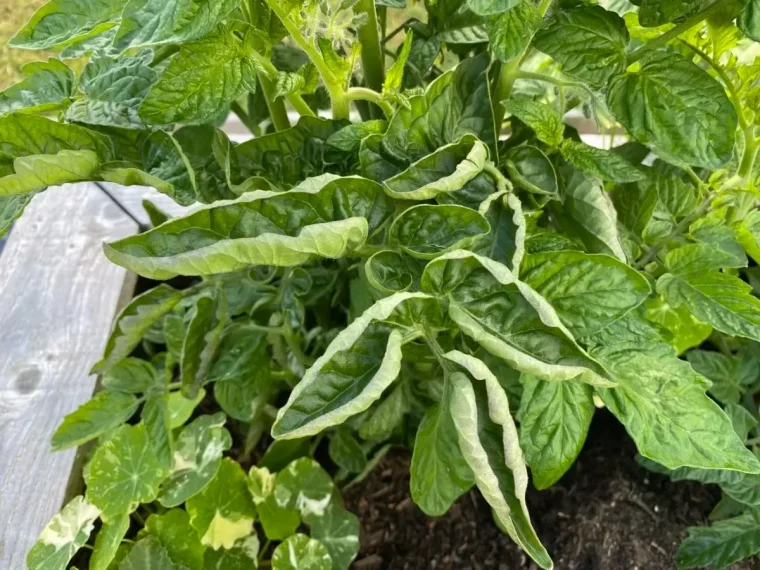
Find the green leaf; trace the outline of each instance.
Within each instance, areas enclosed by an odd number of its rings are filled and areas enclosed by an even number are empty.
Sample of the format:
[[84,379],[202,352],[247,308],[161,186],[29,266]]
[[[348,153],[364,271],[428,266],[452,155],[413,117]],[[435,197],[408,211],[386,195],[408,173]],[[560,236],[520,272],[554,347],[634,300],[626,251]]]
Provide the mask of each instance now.
[[617,226],[617,215],[612,201],[604,189],[601,180],[594,176],[588,176],[578,169],[570,167],[561,169],[565,187],[565,200],[563,213],[567,218],[563,220],[569,233],[577,235],[589,250],[594,253],[603,253],[612,255],[621,261],[626,262],[626,257]]
[[168,133],[158,130],[146,138],[141,150],[141,158],[145,173],[132,169],[126,169],[116,170],[109,176],[102,172],[103,178],[123,185],[148,185],[156,187],[159,191],[167,195],[180,204],[186,206],[195,202],[197,198],[201,198],[198,188],[198,180],[195,172],[188,158],[175,138]]
[[222,0],[213,2],[193,0],[130,0],[125,6],[119,27],[113,42],[114,47],[122,51],[131,48],[149,45],[172,44],[180,44],[206,36],[227,16],[238,6],[240,0]]
[[489,42],[489,46],[495,56],[505,64],[525,52],[541,24],[542,18],[537,6],[533,1],[524,0],[512,9],[491,16],[486,19],[486,26]]
[[591,350],[591,354],[609,370],[618,385],[614,388],[600,390],[600,395],[606,406],[624,425],[636,443],[639,453],[671,469],[684,466],[705,469],[725,469],[751,473],[760,473],[760,464],[734,432],[730,421],[718,406],[704,393],[710,384],[685,362],[678,359],[672,349],[663,343],[629,340],[615,332],[614,324],[610,334],[618,340]]
[[[657,469],[666,471],[673,481],[697,481],[704,484],[714,484],[719,485],[724,494],[740,504],[752,507],[760,507],[760,475],[743,473],[734,471],[711,469],[697,469],[686,467],[682,467],[672,471],[668,471],[657,465]],[[645,467],[651,467],[644,463]]]
[[158,75],[149,65],[152,58],[152,52],[147,50],[134,57],[122,57],[118,59],[107,57],[94,58],[84,67],[78,84],[85,97],[75,101],[66,112],[66,121],[134,129],[140,129],[146,127],[138,114],[139,107],[148,92],[158,79]]
[[690,165],[712,169],[719,168],[731,159],[735,140],[737,115],[722,86],[705,71],[679,54],[658,52],[641,60],[641,70],[618,75],[612,79],[607,95],[607,103],[615,118],[621,122],[631,136],[647,145],[663,159],[677,165]]
[[204,553],[205,549],[191,524],[190,517],[187,512],[181,509],[172,509],[160,515],[154,514],[149,516],[145,522],[145,532],[156,538],[166,550],[172,562],[190,570],[204,570]]
[[625,71],[627,66],[625,50],[630,38],[624,19],[615,13],[598,6],[582,6],[565,11],[560,10],[551,18],[547,26],[536,35],[534,46],[551,57],[561,65],[563,72],[599,88],[605,86],[612,77]]
[[757,0],[747,0],[744,4],[736,23],[744,35],[756,41],[760,41],[760,2]]
[[187,398],[179,392],[173,392],[169,394],[168,399],[169,424],[171,429],[175,429],[184,425],[191,416],[194,410],[203,399],[206,393],[204,389],[200,389],[195,399],[190,399]]
[[106,390],[97,393],[93,398],[65,417],[61,424],[53,435],[51,441],[53,450],[57,451],[80,445],[118,427],[129,419],[135,413],[140,403],[134,395]]
[[229,318],[224,292],[220,291],[215,297],[204,296],[200,297],[189,313],[188,323],[180,361],[180,380],[182,384],[182,392],[185,397],[191,400],[195,398],[202,385],[208,381],[208,374],[220,343],[223,330]]
[[730,403],[725,406],[724,410],[730,419],[735,431],[744,442],[748,437],[749,432],[757,426],[760,422],[752,413],[742,406],[738,404],[732,404]]
[[467,7],[474,13],[481,16],[485,16],[498,14],[515,9],[523,0],[467,0]]
[[270,540],[284,540],[296,532],[301,523],[301,517],[297,510],[280,507],[274,494],[270,494],[263,502],[257,505],[258,515],[266,536]]
[[102,384],[106,389],[114,391],[132,393],[141,393],[146,392],[153,386],[157,384],[157,373],[155,368],[149,363],[144,360],[130,357],[119,362],[103,375]]
[[597,148],[569,139],[565,139],[560,146],[560,150],[564,158],[581,170],[600,177],[604,180],[619,183],[626,183],[635,182],[644,178],[644,173],[618,154],[607,150]]
[[184,567],[176,565],[173,563],[166,549],[155,537],[148,536],[137,541],[126,556],[119,566],[119,570],[183,570]]
[[523,145],[509,151],[506,165],[506,169],[515,185],[531,193],[557,197],[559,191],[557,176],[554,166],[545,154],[539,149],[530,145]]
[[576,337],[588,336],[602,329],[644,302],[651,292],[651,287],[644,276],[624,263],[605,255],[593,255],[580,252],[566,251],[526,255],[521,266],[521,279],[535,290],[553,306],[561,320]]
[[271,9],[265,0],[252,0],[249,6],[248,22],[253,29],[256,37],[264,42],[268,48],[273,46],[289,35],[288,32],[278,17]]
[[486,217],[491,229],[488,235],[475,244],[474,251],[479,254],[492,259],[509,267],[515,271],[519,269],[525,250],[526,221],[519,198],[512,191],[504,195],[497,193],[493,194],[481,204],[479,212]]
[[730,519],[716,522],[707,527],[690,527],[687,538],[682,542],[676,555],[676,562],[679,569],[695,568],[707,566],[713,567],[719,570],[729,565],[754,555],[760,552],[760,527],[753,513],[749,512]]
[[311,62],[307,62],[296,72],[277,72],[275,80],[275,88],[274,97],[276,98],[294,94],[312,94],[317,87],[319,80],[319,74],[316,68]]
[[9,230],[15,220],[19,218],[34,196],[34,192],[29,194],[9,196],[0,196],[0,238],[2,238]]
[[38,49],[61,48],[100,34],[113,27],[118,21],[126,0],[51,0],[37,10],[21,30],[9,40],[8,46],[29,49]]
[[438,258],[428,264],[422,278],[421,290],[447,297],[449,315],[462,331],[494,355],[501,358],[518,370],[550,381],[576,379],[595,385],[610,385],[606,371],[580,348],[549,303],[526,284],[518,280],[504,265],[465,251],[456,251]]
[[368,260],[365,266],[365,272],[367,277],[367,281],[374,287],[383,292],[389,294],[408,290],[412,285],[414,281],[414,276],[407,262],[409,258],[398,252],[388,250],[384,250],[376,253]]
[[201,543],[216,550],[220,548],[230,549],[240,540],[250,535],[253,531],[253,524],[256,512],[248,487],[248,480],[242,468],[230,458],[224,458],[216,475],[205,488],[188,500],[186,506],[193,527],[201,538]]
[[398,91],[401,87],[404,73],[404,69],[412,48],[413,36],[413,30],[409,29],[406,34],[404,42],[396,58],[391,66],[388,70],[385,77],[382,89],[383,93],[393,93]]
[[558,481],[572,465],[582,448],[586,438],[594,411],[593,394],[590,387],[573,381],[561,382],[546,382],[530,376],[523,376],[524,391],[520,403],[519,419],[520,423],[520,443],[532,473],[534,485],[541,490],[548,488]]
[[182,298],[182,294],[168,286],[162,284],[134,298],[121,312],[117,317],[105,349],[103,358],[93,366],[91,373],[107,373],[116,364],[128,356],[154,324],[171,310]]
[[130,524],[130,520],[129,515],[123,514],[108,522],[104,522],[96,537],[94,548],[90,559],[89,570],[107,570],[116,556],[117,551],[129,528]]
[[327,549],[321,542],[302,534],[296,534],[289,537],[277,546],[273,552],[271,562],[273,570],[329,570],[333,568],[331,558]]
[[29,570],[65,570],[71,558],[87,541],[94,527],[94,521],[100,516],[100,511],[81,496],[77,496],[72,500],[57,514],[51,520],[42,532],[39,538],[27,555],[26,566]]
[[45,112],[58,109],[65,105],[74,94],[75,89],[76,77],[72,70],[59,60],[50,58],[47,62],[31,62],[24,65],[21,70],[26,77],[21,81],[0,92],[0,115],[20,110],[27,112]]
[[493,510],[496,520],[512,539],[542,568],[553,569],[553,563],[532,527],[525,498],[528,482],[528,474],[520,447],[518,431],[510,412],[509,402],[506,393],[495,376],[481,360],[457,351],[446,353],[445,358],[461,366],[468,373],[454,372],[448,378],[452,385],[452,394],[448,405],[458,436],[459,446],[463,455],[473,472],[477,486]]
[[694,370],[711,381],[712,385],[708,390],[710,394],[723,404],[739,403],[742,395],[742,364],[739,359],[719,353],[700,350],[692,350],[685,355]]
[[327,472],[313,459],[305,457],[293,461],[284,469],[277,474],[275,485],[273,493],[279,508],[286,509],[295,509],[305,518],[310,517],[320,517],[324,515],[331,501],[335,487]]
[[646,300],[645,307],[645,315],[648,320],[665,328],[672,337],[668,341],[676,350],[680,354],[692,347],[698,346],[708,338],[712,332],[712,327],[701,322],[694,318],[685,306],[674,308],[659,296]]
[[141,414],[141,422],[145,427],[152,448],[162,468],[168,471],[171,467],[174,448],[174,439],[171,432],[170,416],[168,406],[168,394],[164,391],[149,394]]
[[503,102],[504,109],[508,113],[515,116],[534,131],[539,140],[552,147],[558,147],[563,142],[564,125],[558,112],[548,105],[525,98],[514,98]]
[[328,450],[331,459],[338,467],[350,473],[361,473],[367,464],[366,454],[360,443],[356,439],[351,432],[345,429],[339,429],[330,437]]
[[420,293],[398,293],[377,302],[338,334],[293,390],[285,406],[279,409],[272,431],[273,438],[292,439],[316,434],[328,427],[341,424],[346,419],[369,408],[398,375],[401,364],[401,347],[405,339],[404,332],[412,332],[426,320],[440,319],[438,304],[427,295]]
[[16,158],[13,162],[14,174],[10,174],[0,178],[0,197],[10,195],[19,195],[45,189],[49,186],[55,186],[67,183],[88,180],[95,178],[99,164],[98,156],[93,152],[88,150],[64,150],[54,155],[33,155]]
[[366,440],[382,441],[388,439],[396,428],[400,425],[403,420],[404,415],[409,411],[409,402],[410,398],[408,392],[407,383],[402,381],[385,397],[361,426],[359,432],[360,436]]
[[162,487],[159,500],[164,507],[175,507],[201,491],[215,476],[221,464],[223,452],[231,447],[232,442],[230,434],[223,426],[225,422],[224,414],[217,414],[200,416],[183,429],[177,440],[172,469]]
[[491,228],[487,220],[477,212],[466,207],[454,205],[433,205],[423,204],[408,209],[395,219],[390,230],[391,243],[397,243],[402,250],[417,259],[433,259],[439,255],[457,249],[467,248],[489,233]]
[[323,515],[305,517],[305,521],[310,527],[311,536],[323,544],[327,549],[331,557],[333,570],[348,570],[359,551],[359,539],[360,525],[357,517],[343,507],[338,496],[334,494],[332,499]]
[[664,296],[668,303],[675,307],[685,306],[695,318],[726,334],[738,336],[760,341],[760,300],[751,295],[752,287],[737,277],[713,271],[697,271],[680,275],[668,272],[658,279],[656,288],[658,293]]
[[240,541],[231,549],[221,549],[217,551],[208,548],[205,553],[204,570],[250,570],[257,567],[260,546],[258,536],[253,534],[248,537]]
[[361,142],[364,138],[373,134],[383,134],[387,128],[387,121],[383,120],[370,120],[360,123],[353,123],[333,133],[327,140],[327,144],[345,152],[356,152],[360,149]]
[[428,409],[423,417],[416,434],[410,471],[410,489],[412,498],[424,513],[430,516],[440,516],[446,513],[454,501],[470,489],[475,481],[475,477],[460,448],[457,438],[457,431],[450,409],[452,400],[455,396],[450,388],[445,390],[441,401]]
[[466,136],[456,142],[438,149],[430,155],[423,158],[412,164],[408,169],[385,181],[384,189],[393,198],[405,200],[424,200],[435,198],[438,194],[451,192],[460,189],[481,172],[488,158],[488,149],[483,143],[470,136]]
[[181,218],[174,219],[145,233],[105,245],[105,251],[109,259],[142,275],[157,279],[166,279],[179,275],[206,275],[236,271],[254,265],[295,266],[317,257],[339,258],[363,244],[366,238],[377,230],[391,213],[390,200],[383,195],[378,184],[356,176],[342,178],[326,174],[305,181],[289,192],[256,191],[247,193],[235,200],[218,202]]
[[105,520],[134,511],[140,503],[149,503],[155,500],[158,493],[159,485],[166,475],[151,447],[144,426],[140,425],[136,426],[124,425],[117,429],[111,438],[101,444],[95,452],[85,472],[86,492],[87,499],[100,509]]
[[638,20],[643,27],[656,27],[673,21],[683,16],[688,14],[705,2],[702,0],[641,0]]
[[199,124],[207,122],[228,109],[229,104],[246,91],[254,91],[256,82],[254,61],[248,54],[245,44],[227,28],[222,28],[198,41],[181,45],[178,55],[174,56],[156,84],[152,88],[140,107],[139,112],[141,119],[152,124],[170,124],[174,123]]

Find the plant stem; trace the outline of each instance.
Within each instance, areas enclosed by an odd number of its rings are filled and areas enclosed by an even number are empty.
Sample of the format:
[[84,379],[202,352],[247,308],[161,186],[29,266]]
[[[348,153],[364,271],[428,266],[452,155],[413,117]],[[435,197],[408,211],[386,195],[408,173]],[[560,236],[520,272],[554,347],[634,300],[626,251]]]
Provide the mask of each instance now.
[[394,112],[393,106],[389,103],[377,92],[370,89],[358,87],[351,87],[346,91],[345,96],[348,100],[362,100],[369,101],[380,107],[387,118],[390,119]]
[[[301,116],[316,116],[314,112],[299,94],[290,94],[285,96],[288,101]],[[263,69],[266,75],[270,80],[274,80],[278,72],[278,71],[268,58],[262,56],[255,51],[252,56]]]
[[757,141],[751,133],[752,129],[749,129],[749,134],[745,132],[745,145],[739,167],[737,171],[737,175],[742,178],[743,181],[747,181],[751,179],[758,150]]
[[382,90],[384,79],[384,60],[381,47],[374,0],[358,0],[356,7],[357,14],[365,13],[368,19],[365,25],[358,29],[357,34],[362,47],[361,56],[365,82],[368,87],[378,92]]
[[259,83],[265,98],[267,107],[276,130],[281,131],[290,128],[290,124],[285,106],[282,98],[274,97],[275,88],[268,76],[262,72],[258,72]]
[[731,0],[717,0],[669,30],[628,55],[627,60],[628,65],[638,61],[649,51],[661,47],[703,21],[711,14],[716,11]]
[[516,79],[529,79],[546,82],[550,83],[562,88],[574,88],[583,90],[593,98],[595,98],[596,94],[592,89],[582,82],[570,81],[564,80],[547,75],[533,72],[523,71],[518,71],[516,75]]

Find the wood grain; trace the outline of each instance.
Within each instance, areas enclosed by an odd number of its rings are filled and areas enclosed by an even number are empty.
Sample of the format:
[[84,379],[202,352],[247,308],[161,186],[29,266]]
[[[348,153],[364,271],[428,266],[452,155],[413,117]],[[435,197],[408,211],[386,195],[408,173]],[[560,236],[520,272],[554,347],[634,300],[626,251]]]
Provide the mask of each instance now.
[[[102,253],[102,242],[134,234],[137,226],[106,195],[91,183],[52,188],[36,197],[11,232],[0,257],[0,288],[2,303],[0,311],[0,569],[19,570],[25,567],[26,554],[43,528],[65,501],[76,450],[54,453],[50,451],[50,437],[65,415],[92,396],[97,377],[89,375],[89,369],[100,357],[125,288],[134,287],[134,278],[123,269],[109,262]],[[142,197],[158,195],[153,189],[131,188],[118,191],[119,196],[138,206]]]

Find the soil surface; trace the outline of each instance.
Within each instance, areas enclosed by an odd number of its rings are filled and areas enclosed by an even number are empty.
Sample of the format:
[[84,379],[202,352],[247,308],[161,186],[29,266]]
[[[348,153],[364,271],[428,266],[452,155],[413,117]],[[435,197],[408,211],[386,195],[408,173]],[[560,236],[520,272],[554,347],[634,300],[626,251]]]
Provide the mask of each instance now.
[[[688,526],[703,524],[719,498],[718,487],[689,483],[672,483],[665,477],[649,473],[634,461],[635,447],[619,423],[606,410],[597,413],[584,449],[574,466],[554,487],[545,491],[529,490],[528,501],[534,526],[553,559],[557,570],[671,570],[675,568],[674,557]],[[358,515],[362,526],[361,551],[352,568],[359,570],[443,570],[539,570],[494,524],[488,506],[476,491],[471,491],[459,499],[444,517],[428,518],[414,505],[409,494],[409,453],[395,450],[361,483],[348,489],[345,496],[346,506]],[[753,559],[731,566],[732,570],[760,570],[760,561]]]

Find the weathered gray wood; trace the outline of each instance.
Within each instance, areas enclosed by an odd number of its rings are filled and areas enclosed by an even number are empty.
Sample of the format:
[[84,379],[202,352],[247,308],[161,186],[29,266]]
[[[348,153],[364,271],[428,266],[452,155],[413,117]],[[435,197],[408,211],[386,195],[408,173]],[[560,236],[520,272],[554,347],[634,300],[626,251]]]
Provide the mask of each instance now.
[[76,451],[50,453],[49,439],[64,415],[72,411],[92,395],[97,379],[88,372],[102,352],[125,285],[135,284],[125,270],[109,262],[102,253],[102,242],[130,235],[136,231],[136,225],[99,190],[89,183],[50,189],[36,197],[13,229],[0,257],[0,469],[0,568],[18,570],[25,567],[25,556],[41,530],[63,504]]

